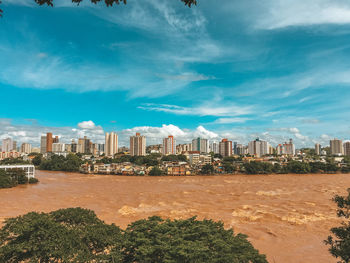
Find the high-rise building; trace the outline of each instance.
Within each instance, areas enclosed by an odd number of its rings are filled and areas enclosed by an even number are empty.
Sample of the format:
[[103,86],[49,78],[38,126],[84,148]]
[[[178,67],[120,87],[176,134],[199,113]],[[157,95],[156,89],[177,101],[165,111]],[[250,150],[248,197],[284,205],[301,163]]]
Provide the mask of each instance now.
[[202,139],[198,137],[198,138],[192,140],[192,151],[199,151],[201,153],[208,153],[209,149],[208,140],[206,139]]
[[248,151],[247,147],[241,144],[237,144],[237,155],[244,155],[248,153]]
[[321,155],[321,145],[318,143],[316,143],[315,146],[315,154],[317,155]]
[[343,147],[342,140],[334,139],[332,140],[330,140],[330,150],[332,155],[343,155]]
[[113,157],[117,152],[118,154],[118,135],[114,132],[110,132],[112,133],[106,133],[105,136],[105,155],[107,156],[111,156]]
[[294,156],[295,154],[295,145],[293,144],[293,140],[291,139],[290,138],[289,143],[285,142],[283,146],[284,148],[284,152],[286,155],[290,155]]
[[[2,140],[2,152],[10,152],[16,150],[16,147],[13,140],[11,138],[7,138]],[[15,149],[14,147],[15,145]]]
[[254,155],[257,157],[260,157],[264,155],[268,154],[269,144],[265,141],[263,141],[258,138],[256,140],[249,142],[248,146],[248,150],[249,154]]
[[28,154],[32,152],[32,145],[28,143],[22,143],[20,151],[23,153],[24,153]]
[[40,148],[40,152],[43,154],[47,152],[47,137],[44,135],[42,135],[41,138]]
[[65,144],[63,143],[53,143],[52,146],[52,152],[55,153],[60,153],[65,152]]
[[133,156],[142,156],[146,155],[146,138],[145,136],[141,136],[140,133],[136,133],[136,136],[131,136],[130,139],[130,155]]
[[214,153],[215,154],[219,154],[219,144],[216,142],[212,142],[209,147],[209,151]]
[[52,133],[47,133],[46,136],[46,152],[52,152],[53,137]]
[[346,156],[350,156],[350,142],[345,142],[343,146],[344,150],[344,155]]
[[177,154],[181,154],[183,153],[192,151],[192,143],[188,143],[190,144],[180,144],[176,146],[176,152]]
[[237,147],[238,143],[236,142],[234,142],[233,145],[233,154],[237,155],[238,154]]
[[232,141],[228,141],[227,139],[222,139],[222,140],[219,144],[219,154],[223,156],[223,157],[227,157],[232,156]]
[[90,154],[91,152],[91,144],[90,139],[87,138],[87,136],[84,136],[84,138],[79,138],[78,141],[77,148],[76,152],[84,154]]
[[71,142],[70,152],[75,153],[77,153],[77,144],[73,138]]
[[163,140],[163,144],[162,151],[163,155],[175,155],[176,153],[176,141],[172,135],[171,135],[167,137],[169,138],[164,138]]

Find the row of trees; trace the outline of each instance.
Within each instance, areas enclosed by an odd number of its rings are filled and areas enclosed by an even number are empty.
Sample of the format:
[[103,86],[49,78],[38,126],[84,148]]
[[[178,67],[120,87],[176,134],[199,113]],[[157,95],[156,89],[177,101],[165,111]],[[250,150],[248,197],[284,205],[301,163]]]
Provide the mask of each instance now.
[[28,184],[28,183],[32,184],[38,182],[38,179],[34,178],[32,178],[28,179],[23,169],[10,169],[6,170],[0,169],[0,188],[9,188],[14,187],[18,185]]
[[[282,166],[277,163],[273,165],[273,164],[265,162],[258,162],[252,161],[243,165],[245,173],[250,174],[262,174],[279,173],[283,174],[292,173],[300,174],[315,173],[334,173],[339,171],[339,167],[332,163],[312,162],[309,163],[296,161],[289,161],[286,165]],[[343,172],[347,172],[347,169],[342,169]]]
[[185,220],[164,220],[156,216],[131,223],[124,231],[114,224],[110,225],[98,219],[93,211],[80,208],[67,208],[48,213],[37,213],[33,212],[15,218],[7,219],[4,226],[0,231],[0,258],[5,262],[115,262],[132,263],[136,262],[179,263],[211,262],[220,263],[267,263],[266,257],[258,252],[247,239],[245,235],[239,234],[235,235],[232,229],[228,230],[224,229],[223,223],[210,220],[198,221],[195,217]]
[[[337,165],[333,163],[329,163],[315,162],[310,163],[295,161],[289,161],[286,165],[282,166],[277,163],[273,164],[266,162],[258,162],[254,161],[245,163],[242,165],[234,165],[232,158],[228,157],[223,159],[222,164],[222,168],[223,172],[229,174],[238,171],[243,172],[247,174],[269,174],[273,173],[282,174],[294,173],[296,174],[319,173],[335,173],[339,171],[346,173],[350,173],[350,167],[346,166],[340,169]],[[206,164],[201,169],[201,174],[213,174],[215,171],[214,165]]]
[[184,155],[174,155],[162,156],[162,155],[158,153],[154,153],[149,155],[143,156],[138,156],[122,155],[118,155],[113,158],[104,157],[104,158],[99,161],[106,164],[115,163],[119,163],[128,162],[139,165],[154,166],[160,165],[161,162],[166,161],[180,161],[187,162],[187,157]]
[[74,154],[68,154],[67,157],[55,155],[52,155],[51,158],[47,159],[43,159],[39,156],[34,158],[40,158],[40,161],[36,160],[36,165],[39,165],[39,169],[44,170],[61,171],[74,172],[78,172],[82,163],[82,161],[80,157]]

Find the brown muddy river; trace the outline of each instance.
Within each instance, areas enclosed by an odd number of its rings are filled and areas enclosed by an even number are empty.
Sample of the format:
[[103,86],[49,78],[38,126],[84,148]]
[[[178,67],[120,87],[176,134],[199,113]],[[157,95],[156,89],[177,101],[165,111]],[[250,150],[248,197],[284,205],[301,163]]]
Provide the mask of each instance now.
[[132,221],[154,215],[172,218],[186,218],[196,215],[200,218],[210,218],[216,220],[222,220],[227,228],[233,227],[235,231],[247,234],[255,247],[268,256],[269,263],[307,263],[312,262],[325,263],[337,262],[329,254],[326,247],[322,241],[327,237],[330,228],[339,224],[339,220],[335,217],[336,205],[330,200],[334,194],[346,194],[346,188],[350,187],[350,174],[344,175],[285,175],[251,176],[171,177],[127,177],[73,174],[69,173],[37,171],[37,176],[41,182],[37,185],[22,186],[10,189],[0,189],[0,223],[7,217],[12,217],[32,211],[40,211],[47,212],[61,208],[80,206],[94,210],[100,218],[109,223],[113,222],[125,228]]

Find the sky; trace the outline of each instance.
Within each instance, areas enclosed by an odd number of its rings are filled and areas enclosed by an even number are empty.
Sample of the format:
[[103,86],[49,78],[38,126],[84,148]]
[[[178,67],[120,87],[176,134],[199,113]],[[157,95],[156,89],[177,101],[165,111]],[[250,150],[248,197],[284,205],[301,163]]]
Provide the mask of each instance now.
[[120,145],[128,145],[128,137],[136,132],[146,135],[148,144],[160,143],[163,137],[174,135],[179,143],[190,142],[192,138],[201,137],[217,141],[223,138],[245,143],[258,137],[269,142],[274,146],[292,138],[297,147],[312,147],[316,142],[326,146],[331,138],[336,137],[345,140],[350,139],[350,2],[346,0],[198,0],[198,5],[191,8],[186,7],[178,0],[128,0],[127,5],[120,5],[108,8],[102,4],[94,5],[87,1],[77,6],[66,0],[54,1],[55,7],[38,6],[31,0],[4,0],[1,6],[5,14],[0,20],[0,139],[11,137],[20,143],[28,142],[38,146],[40,134],[50,131],[61,137],[61,141],[66,142],[86,135],[96,142],[104,142],[104,132],[115,131],[119,134]]

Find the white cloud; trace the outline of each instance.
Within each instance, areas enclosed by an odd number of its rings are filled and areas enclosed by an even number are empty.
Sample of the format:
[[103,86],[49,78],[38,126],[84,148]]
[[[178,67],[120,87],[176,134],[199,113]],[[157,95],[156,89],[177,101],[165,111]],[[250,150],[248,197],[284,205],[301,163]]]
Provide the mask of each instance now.
[[249,120],[251,119],[247,118],[241,118],[237,117],[235,118],[220,118],[214,121],[213,124],[225,124],[240,123],[244,123]]
[[303,26],[325,24],[346,24],[350,23],[350,5],[349,1],[343,0],[310,0],[306,1],[302,0],[268,0],[261,3],[263,9],[258,17],[256,26],[259,28],[268,29],[275,29],[293,26]]
[[85,121],[78,123],[78,127],[82,128],[83,129],[92,129],[96,128],[96,126],[94,122],[90,120],[89,121]]
[[156,104],[148,103],[138,107],[139,108],[144,110],[164,112],[180,115],[209,116],[233,116],[246,115],[252,113],[252,106],[237,106],[232,103],[228,105],[221,105],[224,103],[210,102],[205,102],[200,105],[192,107],[184,107],[175,105],[161,104]]

